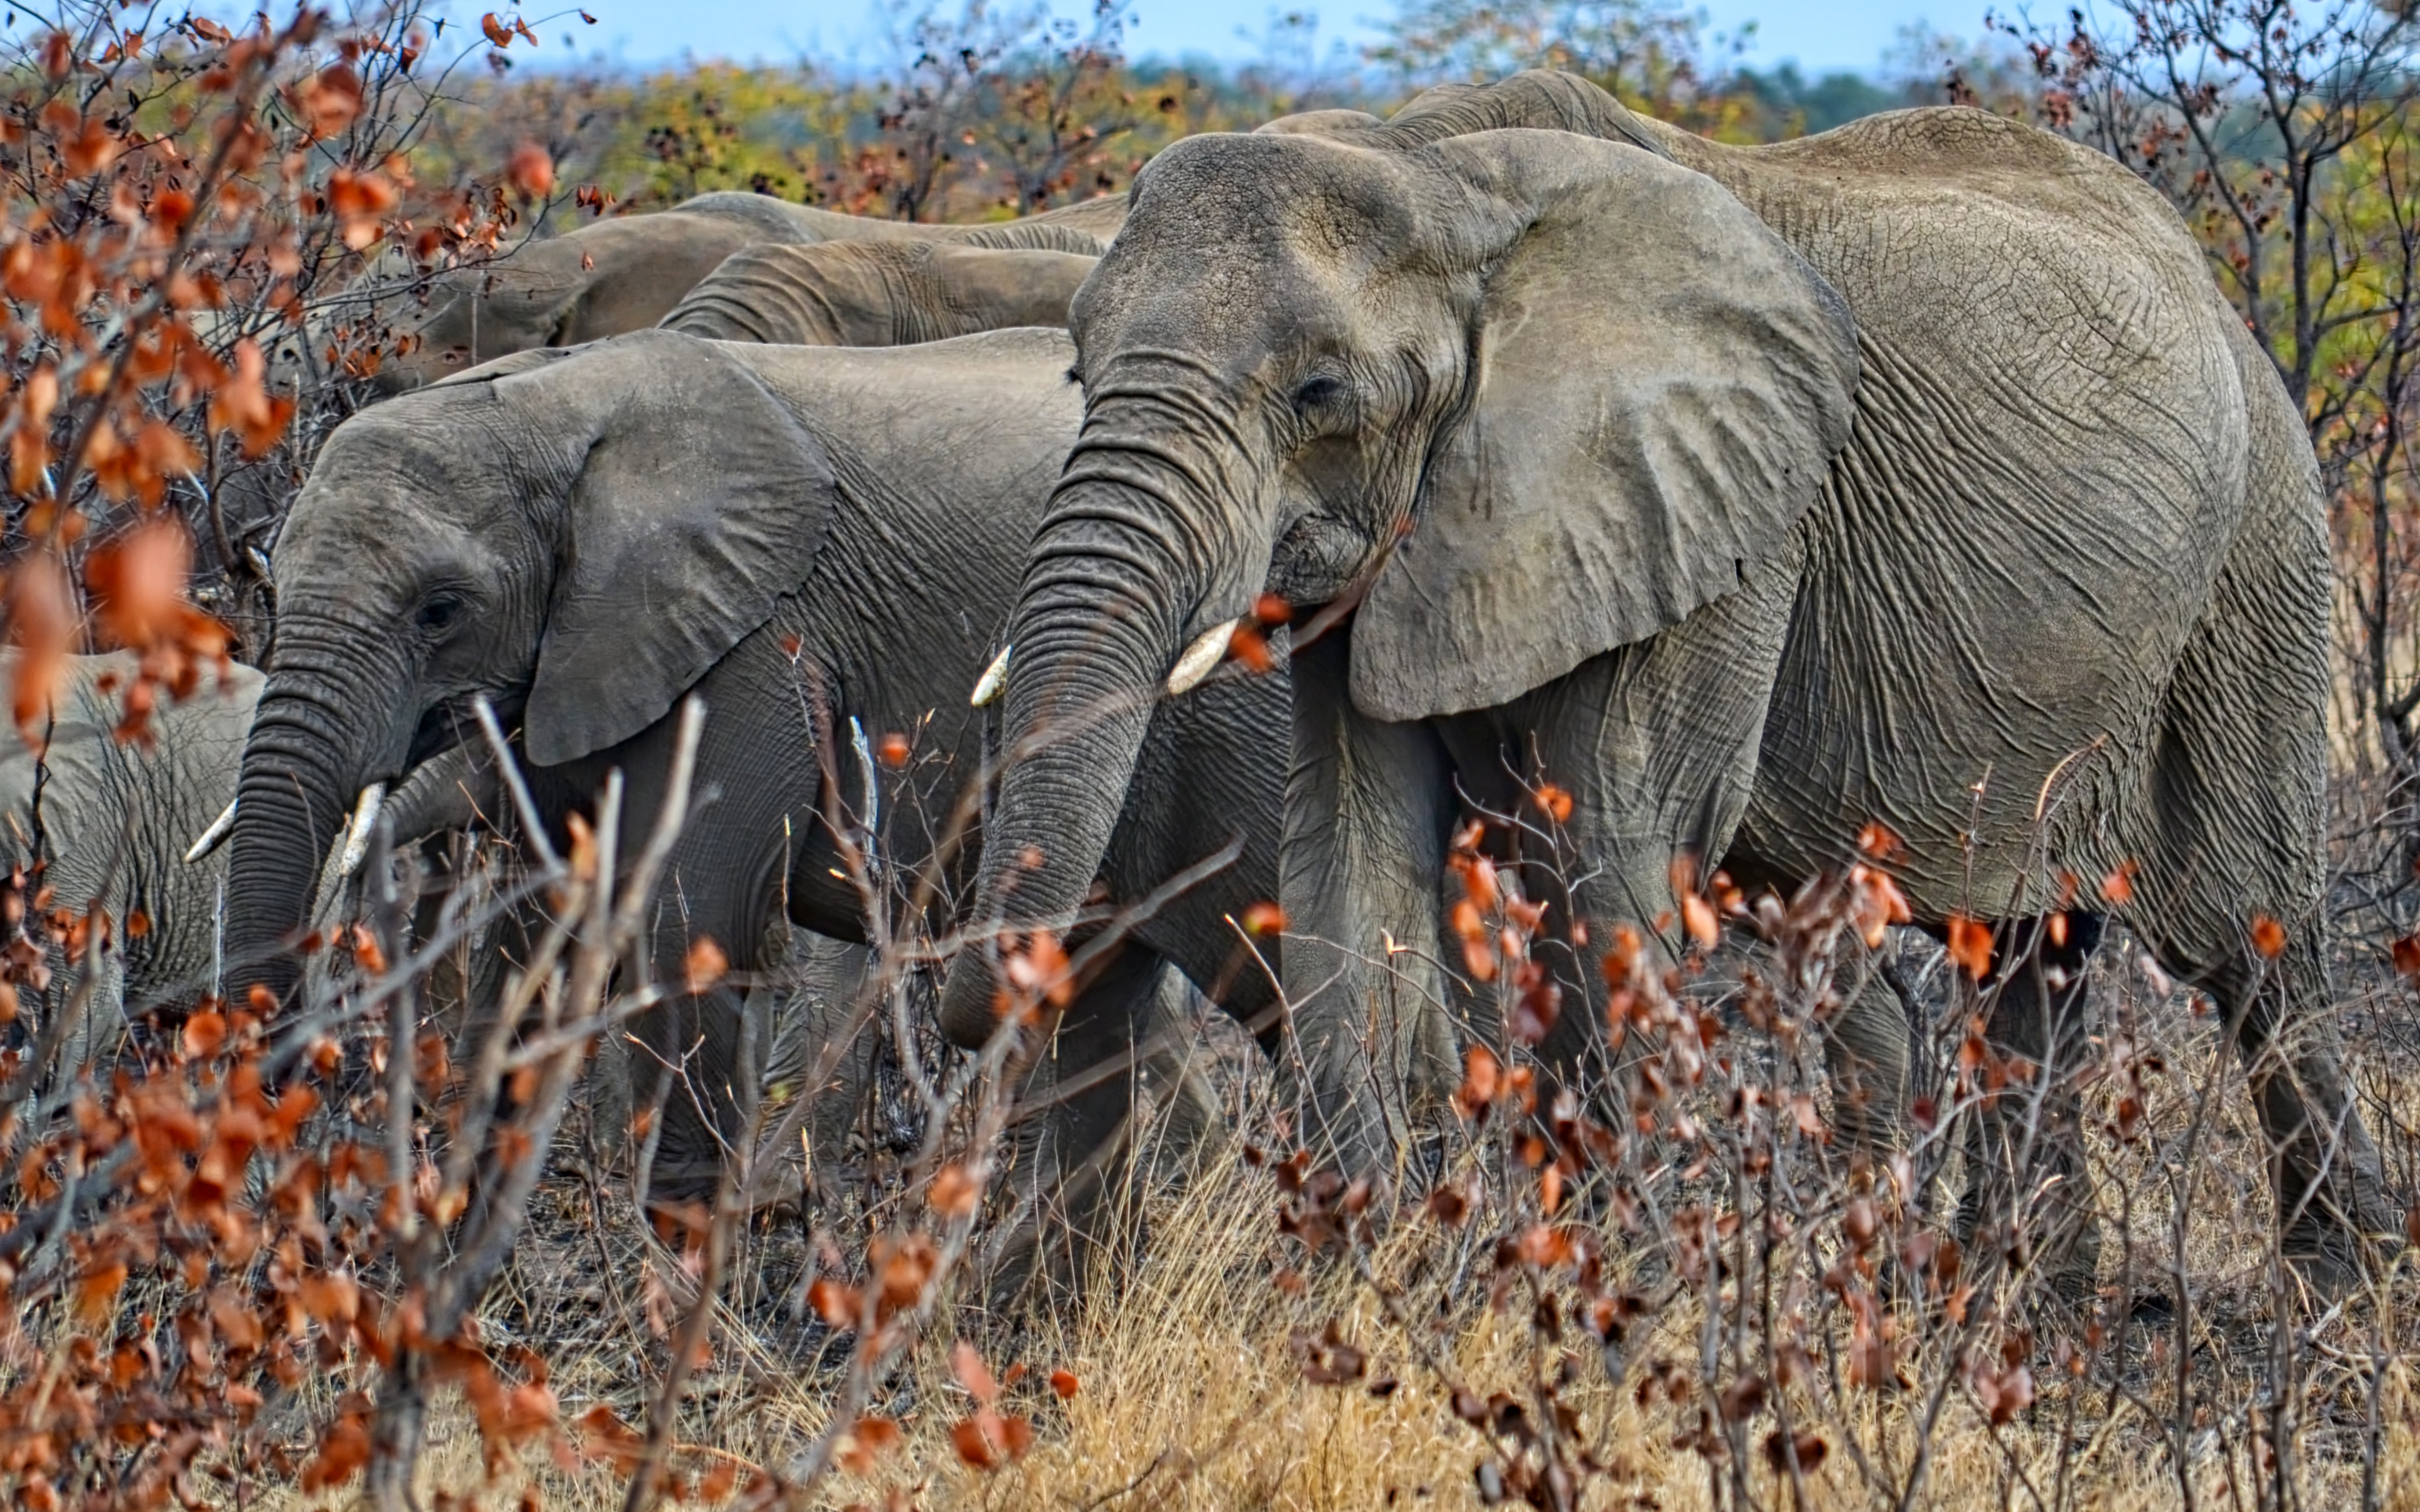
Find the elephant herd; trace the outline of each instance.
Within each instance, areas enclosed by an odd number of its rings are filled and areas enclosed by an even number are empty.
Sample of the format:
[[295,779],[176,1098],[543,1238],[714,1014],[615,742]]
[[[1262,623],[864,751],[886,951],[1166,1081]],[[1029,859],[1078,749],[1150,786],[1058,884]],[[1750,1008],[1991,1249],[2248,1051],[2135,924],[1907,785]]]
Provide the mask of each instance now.
[[[290,992],[326,858],[372,785],[393,786],[399,839],[461,820],[480,698],[511,728],[543,821],[560,831],[618,767],[636,826],[659,804],[680,701],[707,706],[698,772],[718,795],[680,834],[650,945],[655,980],[675,982],[699,934],[746,974],[785,925],[848,942],[868,935],[833,816],[877,816],[882,866],[944,869],[962,947],[942,986],[941,1032],[969,1046],[993,1034],[1008,955],[1121,905],[1156,901],[1056,1021],[1048,1075],[1074,1079],[1017,1153],[1035,1192],[1087,1169],[1128,1114],[1131,1077],[1099,1075],[1146,1032],[1171,968],[1277,1048],[1301,1136],[1346,1168],[1393,1175],[1456,1074],[1476,999],[1435,949],[1450,835],[1552,785],[1570,800],[1556,831],[1495,824],[1481,843],[1544,916],[1564,1007],[1539,1052],[1554,1074],[1594,1085],[1620,1075],[1590,942],[1669,915],[1680,852],[1784,894],[1850,856],[1869,820],[1900,837],[1892,872],[1919,927],[1979,917],[1995,927],[1993,1038],[2055,1071],[2047,1166],[2086,1193],[2072,1074],[2089,1051],[2083,963],[2114,913],[2231,1026],[2259,1106],[2286,1253],[2322,1286],[2356,1277],[2399,1229],[2333,1028],[2320,891],[2329,567],[2316,467],[2299,416],[2166,204],[2118,165],[2054,136],[1965,108],[1896,112],[1780,147],[1724,148],[1636,114],[1570,75],[1430,90],[1388,119],[1334,110],[1179,142],[1146,165],[1130,195],[989,226],[902,226],[722,194],[529,244],[494,269],[442,280],[377,402],[335,430],[273,544],[276,620],[260,675],[171,718],[156,752],[109,746],[106,717],[62,700],[45,803],[134,853],[83,885],[167,922],[119,965],[130,1001],[208,984]],[[675,1192],[711,1184],[737,1130],[741,996],[721,985],[656,1011],[640,1036],[700,1094],[669,1100],[656,1179]],[[1835,1068],[1903,1093],[1910,1048],[1900,1010],[1857,1001],[1829,1037]],[[961,788],[987,771],[978,846],[947,844]],[[2086,1203],[2059,1264],[2088,1286],[2097,1228]],[[1236,920],[1264,899],[1287,924],[1246,951]],[[1275,667],[1206,673],[1264,634]],[[11,810],[25,812],[31,761],[0,769]],[[832,757],[897,734],[884,762]],[[2113,901],[2072,881],[2118,874]]]

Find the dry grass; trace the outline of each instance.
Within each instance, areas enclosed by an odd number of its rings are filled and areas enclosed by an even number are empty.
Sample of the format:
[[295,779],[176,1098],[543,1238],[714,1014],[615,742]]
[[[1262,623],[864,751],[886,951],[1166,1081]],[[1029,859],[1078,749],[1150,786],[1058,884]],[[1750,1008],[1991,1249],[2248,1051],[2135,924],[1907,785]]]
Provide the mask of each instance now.
[[[1541,1345],[1523,1303],[1490,1309],[1484,1224],[1397,1223],[1367,1254],[1371,1273],[1396,1287],[1422,1337],[1390,1323],[1377,1293],[1337,1255],[1308,1265],[1298,1292],[1271,1284],[1302,1256],[1277,1239],[1278,1185],[1232,1144],[1138,1202],[1144,1215],[1098,1258],[1085,1299],[1007,1322],[961,1312],[955,1321],[995,1364],[1029,1366],[1002,1406],[1034,1420],[1034,1447],[1017,1463],[987,1474],[961,1464],[947,1429],[972,1408],[951,1371],[948,1326],[917,1344],[873,1404],[907,1432],[868,1475],[841,1475],[816,1489],[812,1505],[1322,1508],[1476,1504],[1487,1442],[1457,1419],[1424,1350],[1474,1392],[1525,1395],[1567,1354],[1575,1381],[1563,1394],[1609,1473],[1584,1505],[1683,1508],[1735,1504],[1727,1473],[1686,1445],[1702,1396],[1641,1401],[1638,1385],[1666,1364],[1691,1370],[1704,1314],[1687,1288],[1611,1354],[1574,1329],[1561,1348]],[[2181,1008],[2146,1015],[2177,1057],[2150,1122],[2172,1123],[2207,1074],[2222,1077],[2218,1124],[2188,1199],[2185,1267],[2195,1306],[2193,1389],[2218,1427],[2195,1440],[2190,1479],[2201,1506],[2273,1505],[2242,1414],[2262,1410],[2263,1361],[2273,1334],[2267,1196],[2256,1156],[2260,1141],[2233,1064],[2214,1061],[2208,1024]],[[2044,1365],[2035,1405],[1997,1429],[1967,1391],[1948,1395],[1914,1506],[2175,1507],[2184,1496],[2155,1418],[2172,1408],[2168,1318],[2140,1315],[2111,1382],[2063,1380]],[[670,1310],[678,1261],[634,1226],[619,1199],[566,1177],[547,1187],[518,1268],[486,1310],[492,1343],[526,1339],[551,1357],[567,1419],[601,1402],[640,1422],[663,1353],[649,1334]],[[723,1455],[781,1472],[825,1428],[843,1342],[806,1317],[798,1297],[817,1244],[793,1217],[758,1224],[735,1266],[712,1365],[695,1379],[679,1423],[691,1479]],[[2380,1339],[2410,1341],[2409,1327],[2375,1310],[2410,1306],[2409,1284],[2298,1326],[2302,1457],[2287,1494],[2306,1507],[2360,1508],[2366,1358]],[[2159,1170],[2159,1140],[2123,1146],[2097,1138],[2092,1150],[2109,1219],[2134,1199],[2133,1233],[2110,1232],[2102,1278],[2113,1289],[2125,1264],[2150,1277],[2168,1264],[2177,1172]],[[1938,1360],[1917,1357],[1915,1390],[1846,1394],[1850,1411],[1824,1432],[1861,1444],[1881,1482],[1904,1485]],[[2420,1507],[2420,1402],[2408,1359],[2384,1365],[2376,1506]],[[1295,1340],[1333,1321],[1372,1357],[1363,1381],[1342,1387],[1307,1382]],[[535,1474],[547,1505],[620,1507],[626,1482],[608,1466],[564,1461]],[[1805,1485],[1812,1505],[1892,1504],[1837,1450]],[[473,1435],[440,1432],[426,1487],[471,1491],[483,1479]],[[2104,1011],[2145,1008],[2121,959],[2103,967]],[[1759,1462],[1747,1484],[1760,1505],[1790,1505],[1789,1484]],[[1064,1403],[1044,1382],[1057,1369],[1081,1383]],[[1793,1393],[1797,1420],[1822,1417],[1821,1401]],[[504,1501],[521,1481],[510,1473],[480,1494]]]

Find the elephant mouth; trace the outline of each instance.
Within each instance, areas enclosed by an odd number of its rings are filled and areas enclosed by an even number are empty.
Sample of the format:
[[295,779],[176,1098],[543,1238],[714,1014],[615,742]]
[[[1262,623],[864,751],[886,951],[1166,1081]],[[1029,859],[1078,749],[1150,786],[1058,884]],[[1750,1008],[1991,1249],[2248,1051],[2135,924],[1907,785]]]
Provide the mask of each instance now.
[[509,732],[520,719],[526,697],[526,691],[472,690],[441,699],[423,715],[414,730],[404,763],[407,770],[456,746],[483,739],[475,706],[484,695],[502,728]]
[[1338,516],[1315,511],[1299,518],[1286,531],[1274,551],[1266,588],[1300,611],[1327,604],[1352,592],[1376,553],[1368,534]]

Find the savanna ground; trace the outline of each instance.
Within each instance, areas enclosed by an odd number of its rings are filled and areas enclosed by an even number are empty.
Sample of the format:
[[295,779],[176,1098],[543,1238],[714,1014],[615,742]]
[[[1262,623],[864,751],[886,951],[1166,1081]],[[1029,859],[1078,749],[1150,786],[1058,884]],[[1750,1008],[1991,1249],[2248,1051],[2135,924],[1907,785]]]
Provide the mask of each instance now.
[[[413,927],[414,866],[375,854],[358,919],[315,942],[334,968],[301,1008],[209,1002],[154,1014],[89,1078],[60,1071],[101,921],[58,915],[37,869],[10,886],[0,1235],[0,1484],[25,1507],[659,1504],[1291,1507],[1441,1505],[2420,1506],[2411,1257],[2344,1296],[2311,1296],[2277,1255],[2257,1125],[2218,1024],[2120,936],[2092,966],[2099,1032],[2082,1082],[2091,1195],[2107,1235],[2088,1295],[2055,1286],[2036,1243],[2048,1188],[1977,1229],[1958,1210],[1986,1105],[2032,1129],[2045,1079],[1993,1056],[1969,1030],[1995,985],[1976,959],[1892,931],[1886,835],[1803,897],[1764,903],[1691,885],[1673,937],[1704,963],[1669,979],[1611,943],[1643,1090],[1607,1109],[1542,1097],[1528,1052],[1554,1011],[1527,952],[1537,920],[1469,851],[1458,856],[1463,967],[1489,985],[1497,1018],[1414,1164],[1373,1190],[1299,1159],[1267,1070],[1231,1027],[1175,1036],[1144,1059],[1140,1164],[1075,1289],[988,1306],[974,1265],[1012,1192],[1016,1076],[1055,983],[1037,949],[1017,1015],[981,1056],[942,1053],[924,1020],[936,941],[904,931],[887,969],[767,1080],[747,1152],[713,1206],[642,1218],[630,1201],[650,1130],[595,1068],[649,990],[614,974],[652,888],[650,837],[616,834],[608,795],[570,855],[500,856]],[[1774,140],[1875,108],[1948,99],[2023,115],[2111,152],[2169,194],[2304,407],[2329,489],[2342,588],[2333,852],[2338,1012],[2396,1192],[2420,1191],[2413,779],[2420,772],[2410,427],[2420,328],[2417,20],[2364,5],[2129,3],[2100,22],[1997,25],[1972,47],[1910,38],[1893,83],[1753,72],[1685,13],[1631,0],[1490,6],[1413,0],[1368,59],[1322,59],[1299,21],[1274,24],[1263,64],[1221,72],[1126,60],[1115,8],[1073,27],[1002,9],[908,16],[888,74],[706,67],[659,78],[527,66],[577,15],[438,33],[411,8],[233,31],[166,12],[72,4],[25,28],[0,75],[9,638],[29,660],[106,644],[145,653],[130,712],[257,649],[268,606],[256,551],[426,281],[565,225],[736,187],[906,219],[982,219],[1116,191],[1166,141],[1326,105],[1387,108],[1423,84],[1544,63],[1583,71],[1638,107],[1734,141]],[[1856,1157],[1814,1047],[1845,994],[1890,990],[1920,1031],[1916,1135],[1899,1159]],[[453,1034],[446,996],[496,895],[517,889],[551,918],[491,1031]],[[804,1114],[838,1078],[848,1131],[803,1160]],[[271,372],[262,352],[300,329],[305,370]]]

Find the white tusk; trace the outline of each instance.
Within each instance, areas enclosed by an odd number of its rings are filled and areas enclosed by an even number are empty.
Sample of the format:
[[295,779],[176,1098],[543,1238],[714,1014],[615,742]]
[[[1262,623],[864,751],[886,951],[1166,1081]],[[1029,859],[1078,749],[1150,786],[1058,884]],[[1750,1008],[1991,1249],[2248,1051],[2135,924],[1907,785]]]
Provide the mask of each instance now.
[[1171,696],[1183,694],[1201,683],[1218,664],[1223,658],[1233,633],[1240,618],[1218,624],[1195,640],[1178,660],[1166,680],[1166,691]]
[[182,860],[187,864],[193,864],[208,856],[221,845],[231,833],[237,811],[237,801],[231,800],[225,809],[185,852]]
[[382,783],[372,783],[362,790],[356,810],[347,833],[344,848],[339,862],[339,877],[349,877],[359,868],[366,854],[371,834],[386,795],[386,786]]
[[1005,647],[981,675],[970,697],[970,707],[984,707],[996,699],[1003,689],[1014,645]]

